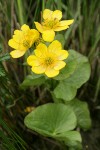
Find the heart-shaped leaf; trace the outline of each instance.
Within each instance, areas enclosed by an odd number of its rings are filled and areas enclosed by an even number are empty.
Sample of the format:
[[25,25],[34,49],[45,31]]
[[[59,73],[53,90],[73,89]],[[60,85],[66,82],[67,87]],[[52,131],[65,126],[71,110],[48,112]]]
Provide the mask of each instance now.
[[56,139],[63,141],[64,141],[64,143],[70,147],[73,147],[74,145],[74,149],[77,150],[78,148],[78,150],[82,149],[81,141],[82,143],[82,141],[80,133],[77,131],[68,131],[66,132],[65,132],[61,134],[56,136]]
[[49,103],[38,107],[36,109],[26,116],[25,121],[24,119],[25,124],[28,128],[33,130],[45,136],[54,138],[55,139],[59,141],[63,142],[68,146],[73,147],[73,146],[79,149],[81,146],[81,137],[79,133],[80,132],[74,131],[70,131],[72,130],[76,127],[76,123],[77,123],[76,117],[73,111],[73,109],[71,109],[71,107],[64,104],[59,103],[57,104],[53,103]]
[[77,89],[75,87],[68,84],[66,83],[68,82],[61,81],[55,89],[54,92],[55,97],[58,99],[62,99],[68,101],[72,100],[76,95]]
[[54,94],[56,98],[66,100],[64,101],[69,101],[73,99],[76,95],[77,91],[77,89],[81,87],[82,85],[83,84],[89,79],[90,75],[90,65],[87,58],[84,56],[83,56],[80,54],[72,50],[69,51],[74,55],[74,57],[77,63],[76,69],[74,69],[74,72],[65,79],[60,81],[56,88],[54,90]]
[[80,127],[84,129],[89,129],[91,126],[91,120],[89,111],[87,103],[79,100],[77,99],[73,99],[75,100],[70,101],[68,105],[72,107],[77,117],[78,125]]
[[50,104],[46,104],[38,107],[36,109],[26,116],[25,121],[25,125],[29,128],[43,135],[50,137],[55,137],[55,135],[61,134],[67,131],[73,130],[76,126],[77,121],[76,118],[76,117],[73,111],[70,107],[71,106],[67,106],[64,104],[58,103],[60,104],[48,103]]

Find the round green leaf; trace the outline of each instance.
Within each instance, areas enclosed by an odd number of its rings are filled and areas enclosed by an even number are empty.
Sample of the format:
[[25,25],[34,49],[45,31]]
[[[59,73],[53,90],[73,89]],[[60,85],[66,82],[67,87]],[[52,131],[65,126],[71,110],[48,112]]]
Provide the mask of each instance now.
[[66,84],[74,86],[76,89],[79,88],[89,79],[90,75],[90,64],[88,62],[84,62],[86,63],[83,63],[77,66],[77,68],[73,74],[68,78],[65,80],[63,81],[66,82]]
[[75,100],[72,100],[69,104],[73,109],[77,117],[78,125],[80,127],[84,129],[89,129],[91,126],[91,120],[89,111],[87,103],[79,100],[77,99],[73,99]]
[[59,104],[49,103],[50,104],[46,104],[38,107],[28,115],[26,116],[25,121],[25,125],[29,128],[43,135],[50,137],[55,137],[55,135],[60,134],[67,131],[74,129],[76,126],[76,117],[73,111],[70,107],[60,103]]
[[64,101],[69,101],[73,99],[76,95],[77,91],[77,89],[81,87],[82,85],[83,84],[89,79],[90,75],[90,65],[87,58],[84,56],[78,53],[73,50],[70,50],[70,54],[71,52],[74,56],[74,60],[76,60],[77,64],[75,70],[74,68],[74,72],[65,79],[60,81],[56,88],[54,90],[54,94],[56,98],[66,100]]
[[68,83],[67,84],[71,85],[77,88],[81,87],[81,85],[87,81],[89,79],[91,70],[90,67],[90,65],[88,61],[88,58],[84,56],[73,50],[70,50],[73,54],[76,61],[77,61],[77,65],[76,69],[75,69],[73,74],[68,78],[64,81]]
[[82,143],[82,139],[80,133],[77,131],[68,131],[66,132],[65,132],[61,134],[56,136],[56,139],[63,141],[64,141],[64,143],[70,147],[74,147],[74,149],[77,149],[75,148],[80,149],[82,148],[81,141]]
[[74,87],[68,84],[66,83],[68,82],[61,81],[54,90],[53,92],[56,98],[58,99],[62,99],[68,101],[72,100],[76,95],[77,91],[78,90]]

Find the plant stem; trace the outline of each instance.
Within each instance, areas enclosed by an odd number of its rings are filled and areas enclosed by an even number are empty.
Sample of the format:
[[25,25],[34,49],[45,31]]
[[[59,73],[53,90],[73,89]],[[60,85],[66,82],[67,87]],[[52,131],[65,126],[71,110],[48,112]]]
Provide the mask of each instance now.
[[18,8],[19,13],[19,17],[20,25],[23,25],[24,23],[23,11],[22,2],[21,0],[17,0]]
[[44,11],[45,7],[45,0],[42,0],[42,13]]

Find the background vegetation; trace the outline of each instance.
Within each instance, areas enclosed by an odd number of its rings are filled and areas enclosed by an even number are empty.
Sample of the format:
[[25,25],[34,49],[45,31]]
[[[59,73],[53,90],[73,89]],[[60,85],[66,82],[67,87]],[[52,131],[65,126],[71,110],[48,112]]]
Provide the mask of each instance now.
[[0,149],[3,150],[39,150],[62,150],[62,148],[58,143],[51,139],[42,137],[36,133],[32,132],[26,128],[23,121],[25,116],[28,114],[24,111],[27,106],[32,106],[34,107],[51,101],[48,95],[48,91],[42,86],[28,88],[25,90],[20,89],[20,85],[30,70],[28,70],[23,63],[26,58],[14,59],[10,59],[9,53],[11,49],[8,45],[8,41],[11,37],[15,29],[20,27],[24,23],[28,24],[30,27],[34,27],[33,21],[41,20],[40,14],[43,9],[48,8],[52,10],[58,9],[62,11],[64,19],[70,19],[74,18],[75,20],[74,24],[67,30],[63,32],[65,40],[65,49],[73,49],[88,57],[91,65],[91,76],[88,82],[78,90],[77,97],[84,101],[88,103],[92,121],[92,128],[88,131],[81,131],[82,136],[83,140],[83,150],[100,150],[100,88],[100,1],[96,0],[62,0],[26,0],[0,0]]

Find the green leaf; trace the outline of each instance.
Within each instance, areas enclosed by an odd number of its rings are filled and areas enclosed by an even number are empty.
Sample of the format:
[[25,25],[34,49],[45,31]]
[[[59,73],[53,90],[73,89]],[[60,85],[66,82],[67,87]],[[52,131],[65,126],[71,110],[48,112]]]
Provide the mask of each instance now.
[[1,62],[0,63],[0,77],[5,77],[6,75],[5,69],[4,68]]
[[88,62],[84,62],[83,64],[78,65],[76,70],[75,71],[70,77],[63,81],[67,83],[66,84],[72,85],[73,86],[77,88],[79,88],[89,79],[90,75],[90,64]]
[[41,134],[49,137],[54,137],[55,139],[56,135],[63,133],[67,131],[73,130],[76,126],[76,117],[73,111],[70,107],[60,103],[59,104],[49,103],[50,104],[46,104],[38,107],[36,109],[26,116],[25,121],[25,125],[29,128]]
[[45,81],[45,77],[40,75],[32,74],[33,75],[28,75],[20,86],[20,88],[25,89],[29,87],[30,86],[34,86],[38,85],[38,86],[44,83]]
[[54,90],[54,94],[56,98],[66,100],[64,101],[69,101],[73,99],[76,95],[77,91],[77,89],[81,87],[82,85],[83,84],[89,79],[90,75],[90,65],[87,58],[84,56],[72,50],[69,51],[73,54],[74,54],[74,59],[77,63],[77,64],[76,68],[75,68],[73,73],[68,77],[64,80],[61,80],[57,86]]
[[80,133],[77,131],[69,131],[65,132],[60,135],[58,135],[56,136],[58,140],[64,141],[64,143],[70,147],[73,147],[74,145],[74,149],[79,148],[77,149],[82,149],[82,144],[81,146],[82,139]]
[[77,99],[72,100],[69,104],[69,107],[70,105],[73,109],[77,117],[78,125],[80,127],[84,129],[89,129],[91,126],[91,120],[89,111],[87,103],[79,100]]
[[68,101],[72,100],[76,95],[77,89],[74,87],[68,84],[66,84],[68,83],[63,81],[61,82],[60,82],[56,88],[55,87],[54,94],[57,99],[62,99]]
[[2,51],[2,45],[0,43],[0,54]]
[[[0,142],[1,142],[0,146],[0,150],[4,148],[4,150],[26,150],[26,148],[25,148],[27,145],[23,139],[13,130],[8,126],[2,118],[2,114],[0,117],[0,124],[1,128],[0,133]],[[3,128],[3,132],[2,130]]]
[[5,61],[10,59],[10,55],[11,54],[7,53],[5,55],[4,53],[1,57],[0,55],[0,61]]
[[75,131],[70,131],[73,130],[76,126],[76,117],[72,110],[70,106],[66,106],[65,104],[57,103],[59,104],[50,103],[38,107],[33,111],[29,114],[27,115],[24,121],[26,126],[31,129],[45,136],[54,138],[55,139],[65,143],[68,146],[74,146],[74,148],[77,147],[79,148],[81,144],[81,136],[79,132]]

